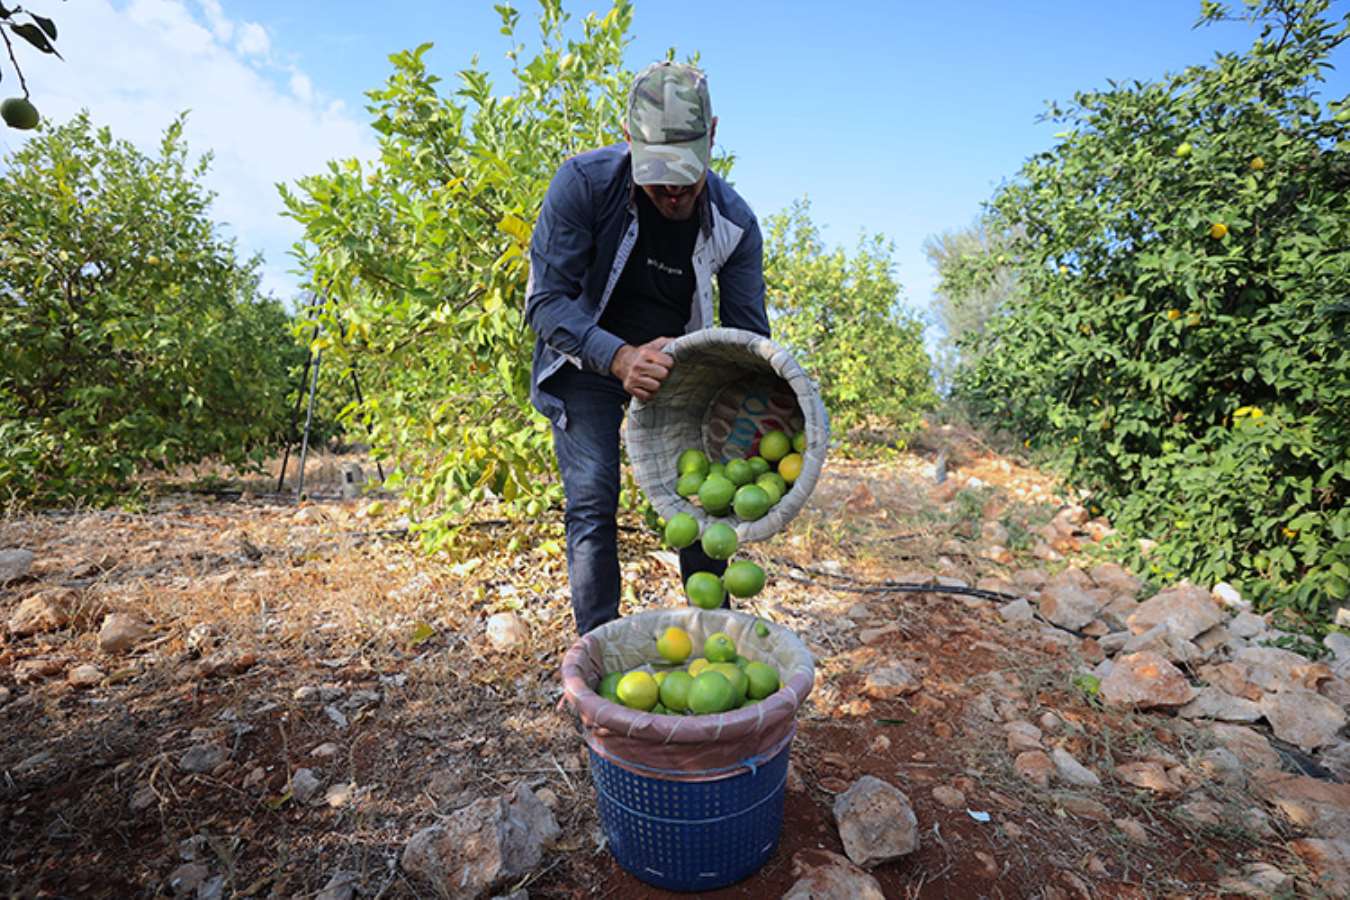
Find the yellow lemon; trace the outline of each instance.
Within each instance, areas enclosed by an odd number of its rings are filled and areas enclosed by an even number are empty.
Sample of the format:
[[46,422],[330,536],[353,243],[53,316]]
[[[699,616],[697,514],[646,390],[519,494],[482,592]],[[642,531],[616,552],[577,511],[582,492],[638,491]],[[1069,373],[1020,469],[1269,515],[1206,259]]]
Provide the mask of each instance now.
[[1251,160],[1249,165],[1252,170],[1259,171],[1265,168],[1265,162],[1262,157],[1258,156]]
[[682,663],[688,658],[692,651],[692,640],[684,629],[672,625],[657,639],[657,650],[663,659],[672,663]]
[[801,474],[803,463],[803,458],[801,454],[797,453],[793,453],[786,456],[779,462],[778,469],[778,473],[784,480],[790,484],[795,482]]
[[640,670],[627,673],[618,683],[616,692],[620,703],[631,708],[648,711],[655,706],[659,698],[659,687],[651,674],[645,671]]
[[688,674],[692,677],[696,678],[710,665],[710,661],[705,658],[697,658],[690,663],[687,668]]
[[1217,240],[1222,239],[1228,234],[1228,228],[1226,224],[1220,222],[1212,223],[1209,234],[1212,238]]
[[1173,321],[1180,318],[1181,314],[1180,310],[1174,308],[1167,311],[1167,317],[1169,321]]

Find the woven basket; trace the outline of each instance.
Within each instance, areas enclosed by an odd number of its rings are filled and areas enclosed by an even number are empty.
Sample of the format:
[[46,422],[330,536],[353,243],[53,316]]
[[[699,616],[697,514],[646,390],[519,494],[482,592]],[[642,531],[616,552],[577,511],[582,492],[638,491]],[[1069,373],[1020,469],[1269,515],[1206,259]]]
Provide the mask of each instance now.
[[[779,532],[805,505],[818,480],[824,463],[829,435],[828,416],[814,382],[783,348],[763,336],[739,329],[710,328],[679,337],[665,348],[676,363],[652,401],[633,401],[626,427],[626,443],[636,479],[659,514],[668,519],[682,511],[696,517],[701,529],[713,521],[733,523],[740,542],[763,540]],[[745,521],[710,516],[675,492],[677,459],[684,449],[701,448],[713,461],[755,456],[760,435],[773,429],[807,433],[802,472],[785,496],[761,520]]]

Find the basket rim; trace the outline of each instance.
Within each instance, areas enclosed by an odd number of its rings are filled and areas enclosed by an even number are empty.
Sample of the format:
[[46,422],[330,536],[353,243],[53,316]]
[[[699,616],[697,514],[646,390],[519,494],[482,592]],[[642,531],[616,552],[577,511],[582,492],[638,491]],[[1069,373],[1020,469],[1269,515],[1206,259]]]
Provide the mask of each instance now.
[[[694,331],[670,342],[664,349],[677,361],[673,372],[678,371],[680,361],[712,350],[740,352],[747,362],[782,379],[792,390],[804,419],[803,430],[808,436],[801,473],[786,496],[758,520],[741,521],[733,516],[713,516],[676,493],[668,477],[675,460],[657,461],[653,455],[663,451],[658,422],[663,406],[660,390],[650,401],[633,400],[624,434],[636,480],[657,512],[666,520],[681,512],[693,515],[702,529],[717,521],[733,526],[741,543],[765,540],[783,530],[805,506],[823,471],[829,443],[829,419],[817,386],[796,360],[780,345],[764,335],[741,329],[717,327]],[[700,417],[706,420],[706,410]]]

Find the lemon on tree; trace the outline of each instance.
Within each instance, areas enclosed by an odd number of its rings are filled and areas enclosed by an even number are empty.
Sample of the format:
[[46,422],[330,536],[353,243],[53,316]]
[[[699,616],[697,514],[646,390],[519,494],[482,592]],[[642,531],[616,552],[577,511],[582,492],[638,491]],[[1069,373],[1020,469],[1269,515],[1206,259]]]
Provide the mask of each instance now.
[[764,662],[752,661],[746,666],[744,671],[749,683],[748,694],[750,698],[758,700],[769,696],[778,690],[780,682],[778,671]]
[[686,671],[671,671],[660,686],[659,695],[661,704],[671,711],[682,712],[689,708],[689,694],[694,682],[694,677]]
[[711,559],[722,560],[729,559],[736,551],[738,544],[736,532],[732,527],[722,522],[717,522],[704,529],[701,544],[703,550]]
[[703,609],[716,609],[722,606],[725,598],[725,591],[721,579],[717,576],[709,572],[694,572],[686,582],[686,594],[693,605]]
[[756,595],[763,589],[766,578],[764,570],[753,562],[746,560],[737,560],[729,565],[722,577],[722,583],[726,591],[735,597],[744,598]]
[[699,538],[699,526],[697,521],[691,514],[682,512],[671,517],[666,526],[664,533],[667,544],[676,549],[682,549],[693,544]]
[[723,515],[729,510],[734,497],[736,486],[725,476],[710,474],[704,481],[698,491],[698,496],[703,509],[711,515]]
[[759,455],[770,463],[776,463],[791,451],[791,443],[789,438],[783,431],[775,430],[764,434],[760,441],[759,448]]
[[678,664],[684,662],[690,655],[692,651],[692,640],[685,630],[676,626],[671,626],[656,640],[657,651],[662,658],[669,662]]
[[651,710],[657,704],[659,693],[659,687],[651,674],[645,671],[639,670],[624,674],[617,684],[617,693],[619,702],[628,707],[645,711]]
[[737,490],[733,503],[733,509],[737,517],[744,521],[753,521],[762,518],[768,511],[772,504],[769,494],[760,486],[756,484],[746,484]]
[[5,100],[0,105],[0,116],[7,125],[18,130],[30,130],[36,127],[40,118],[37,110],[30,101],[22,97],[13,97]]
[[688,708],[696,715],[715,714],[730,708],[734,701],[735,696],[732,685],[723,674],[713,671],[703,671],[694,680],[688,694]]
[[725,662],[729,663],[735,660],[737,653],[734,641],[725,632],[716,632],[706,637],[704,645],[704,657],[714,663]]

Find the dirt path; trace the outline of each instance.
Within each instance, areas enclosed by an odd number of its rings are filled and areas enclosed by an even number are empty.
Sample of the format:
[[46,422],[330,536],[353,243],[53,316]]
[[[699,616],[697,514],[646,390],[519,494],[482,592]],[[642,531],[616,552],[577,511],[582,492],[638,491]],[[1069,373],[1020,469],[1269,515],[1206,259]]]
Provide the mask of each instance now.
[[[418,555],[390,515],[367,517],[363,501],[317,503],[299,512],[279,498],[225,494],[216,498],[179,494],[156,500],[143,512],[70,512],[0,521],[0,546],[33,550],[32,570],[0,595],[5,619],[35,595],[56,598],[70,620],[0,644],[0,888],[15,895],[131,897],[168,891],[171,874],[227,896],[314,896],[336,871],[353,872],[361,897],[415,897],[425,892],[402,873],[397,859],[408,836],[446,813],[521,781],[550,793],[563,838],[525,885],[532,897],[657,897],[600,851],[592,791],[573,723],[558,710],[557,665],[572,636],[557,515],[531,529],[492,523],[466,530],[454,560]],[[1222,879],[1259,860],[1306,878],[1283,841],[1300,833],[1273,817],[1256,828],[1235,824],[1255,803],[1245,791],[1196,775],[1196,783],[1225,813],[1206,824],[1181,809],[1196,794],[1167,796],[1105,780],[1101,788],[1040,787],[1015,772],[1005,723],[1038,722],[1046,749],[1058,746],[1099,771],[1151,754],[1187,767],[1214,742],[1183,719],[1111,711],[1073,685],[1073,675],[1096,660],[1081,638],[1006,625],[994,601],[939,593],[887,592],[878,582],[946,579],[1018,593],[1015,576],[1048,564],[1029,555],[1062,502],[1049,479],[968,445],[954,448],[948,484],[932,485],[930,459],[910,454],[881,465],[837,463],[791,532],[753,550],[770,572],[770,585],[749,607],[799,632],[818,656],[818,684],[799,720],[781,847],[760,874],[713,897],[778,897],[794,883],[794,856],[842,849],[830,810],[835,796],[862,774],[873,774],[906,791],[918,815],[920,850],[873,871],[888,897],[1207,896]],[[628,610],[680,603],[677,578],[653,539],[632,524],[622,535]],[[871,700],[862,689],[868,671],[898,661],[923,684],[904,698]],[[128,653],[101,650],[98,628],[108,611],[131,612],[149,627]],[[530,627],[529,641],[501,651],[484,638],[486,617],[510,609]]]

